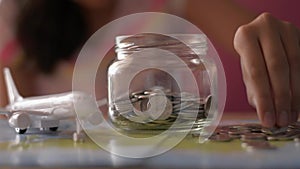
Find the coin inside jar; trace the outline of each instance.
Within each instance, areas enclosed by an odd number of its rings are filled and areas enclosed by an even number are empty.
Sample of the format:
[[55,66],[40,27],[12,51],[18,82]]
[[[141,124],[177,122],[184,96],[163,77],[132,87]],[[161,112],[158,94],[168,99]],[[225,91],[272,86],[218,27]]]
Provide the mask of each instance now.
[[160,89],[154,88],[156,89],[146,89],[143,93],[143,91],[134,92],[130,94],[130,100],[127,100],[126,98],[118,100],[112,104],[110,109],[111,113],[115,119],[114,121],[116,125],[123,129],[134,129],[134,131],[143,130],[149,131],[151,130],[162,131],[167,129],[174,124],[175,120],[177,124],[173,129],[180,131],[186,131],[186,129],[190,130],[190,126],[192,126],[191,132],[198,131],[205,125],[209,122],[206,118],[206,113],[204,109],[205,103],[206,98],[198,98],[191,93],[184,92],[183,94],[176,92],[172,92],[169,90],[158,88]]
[[207,117],[211,106],[212,96],[210,95],[206,98],[204,108],[206,114],[205,114]]
[[150,96],[149,101],[147,105],[148,110],[146,110],[150,113],[150,117],[154,120],[164,120],[168,118],[172,113],[173,109],[172,104],[168,98],[162,95],[152,95],[154,96]]

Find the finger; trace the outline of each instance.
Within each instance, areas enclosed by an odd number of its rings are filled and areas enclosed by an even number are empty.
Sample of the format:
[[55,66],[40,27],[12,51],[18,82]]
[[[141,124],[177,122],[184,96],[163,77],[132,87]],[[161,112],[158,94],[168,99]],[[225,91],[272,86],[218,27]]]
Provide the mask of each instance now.
[[260,34],[259,39],[267,68],[272,90],[276,113],[276,124],[281,127],[289,124],[291,118],[290,115],[291,100],[290,91],[289,68],[288,60],[283,47],[279,34],[276,30],[276,24],[270,21],[265,28],[261,30]]
[[300,100],[300,48],[300,42],[298,36],[298,31],[294,26],[289,23],[283,23],[282,27],[281,36],[282,41],[285,49],[285,52],[287,56],[290,69],[290,84],[292,100],[291,105],[291,122],[295,122],[298,118],[298,114],[300,110],[300,104],[298,103]]
[[257,37],[255,36],[253,28],[248,26],[243,26],[238,29],[235,35],[234,42],[234,46],[236,50],[240,55],[244,81],[247,89],[247,93],[249,100],[249,102],[253,104],[257,110],[258,116],[261,121],[263,126],[268,127],[273,127],[275,124],[275,113],[274,106],[272,100],[271,90],[269,80],[265,63],[259,44]]

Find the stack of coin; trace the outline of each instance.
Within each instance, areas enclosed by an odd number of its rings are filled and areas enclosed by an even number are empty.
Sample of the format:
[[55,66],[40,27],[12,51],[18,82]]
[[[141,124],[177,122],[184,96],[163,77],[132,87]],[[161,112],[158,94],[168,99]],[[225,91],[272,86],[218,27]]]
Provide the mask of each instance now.
[[209,140],[212,141],[223,142],[227,142],[238,139],[242,141],[242,147],[250,151],[258,149],[265,149],[272,150],[277,148],[270,143],[273,141],[291,141],[293,140],[298,143],[300,140],[300,122],[295,122],[297,123],[292,124],[287,127],[277,128],[265,128],[258,124],[245,124],[231,125],[221,126],[217,127],[214,133],[210,136]]
[[185,92],[171,92],[170,90],[162,89],[152,89],[143,91],[133,92],[130,94],[129,99],[120,99],[114,102],[110,106],[110,110],[112,123],[122,130],[132,131],[135,130],[168,130],[172,125],[172,129],[180,131],[187,131],[191,129],[191,131],[200,131],[204,125],[208,123],[207,119],[207,114],[210,108],[211,96],[204,98],[195,97],[193,94]]

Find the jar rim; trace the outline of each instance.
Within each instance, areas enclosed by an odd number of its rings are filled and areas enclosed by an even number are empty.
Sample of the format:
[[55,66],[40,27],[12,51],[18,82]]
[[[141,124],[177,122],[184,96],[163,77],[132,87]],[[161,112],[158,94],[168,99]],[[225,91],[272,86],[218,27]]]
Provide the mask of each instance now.
[[[194,43],[192,42],[203,43],[207,44],[207,36],[203,33],[201,34],[155,34],[157,35],[161,35],[168,36],[172,38],[175,38],[187,44]],[[149,35],[156,35],[153,33],[141,33],[143,34],[129,35],[122,35],[116,36],[115,41],[116,45],[118,45],[122,43],[122,41],[126,39],[134,36]]]
[[140,51],[144,49],[154,48],[166,50],[170,51],[174,53],[178,54],[183,57],[189,56],[195,54],[203,56],[207,54],[207,38],[205,34],[171,34],[167,35],[151,33],[140,33],[142,34],[130,35],[122,35],[116,37],[116,42],[115,51],[117,54],[118,59],[123,59],[135,52]]

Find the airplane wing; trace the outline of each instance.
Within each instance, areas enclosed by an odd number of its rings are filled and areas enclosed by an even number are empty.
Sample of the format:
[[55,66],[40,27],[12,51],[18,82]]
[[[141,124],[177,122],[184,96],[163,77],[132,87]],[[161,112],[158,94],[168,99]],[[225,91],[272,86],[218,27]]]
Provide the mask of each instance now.
[[41,111],[29,110],[11,110],[13,111],[2,108],[0,108],[0,115],[6,115],[7,117],[16,112],[20,112],[34,115],[43,116],[48,116],[49,114],[49,113]]
[[10,112],[12,113],[19,112],[26,113],[31,115],[42,116],[47,116],[51,115],[51,112],[43,110],[14,110]]
[[76,113],[68,107],[59,107],[54,109],[53,108],[52,115],[52,116],[58,119],[64,119],[76,117]]
[[27,113],[28,114],[38,116],[47,116],[47,118],[52,119],[64,119],[72,117],[75,117],[75,112],[72,112],[68,109],[70,108],[60,107],[54,107],[52,108],[44,109],[26,110],[16,110],[12,111],[12,113],[17,112]]

